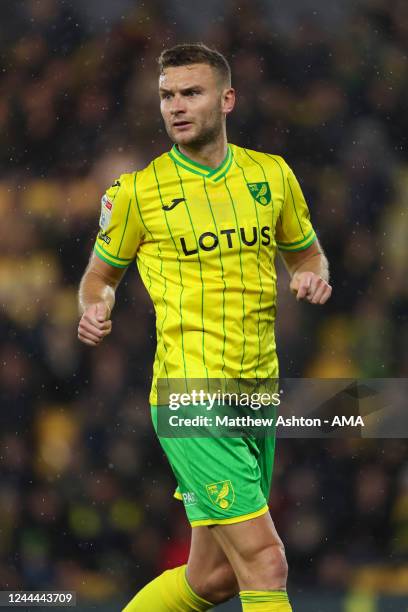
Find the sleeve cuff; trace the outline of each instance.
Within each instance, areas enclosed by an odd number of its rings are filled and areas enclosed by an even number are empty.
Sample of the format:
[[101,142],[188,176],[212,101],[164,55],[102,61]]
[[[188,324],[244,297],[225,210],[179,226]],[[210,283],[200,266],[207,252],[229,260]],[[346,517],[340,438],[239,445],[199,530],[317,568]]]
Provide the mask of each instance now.
[[303,250],[309,247],[317,238],[313,228],[309,233],[300,240],[288,243],[289,242],[276,242],[278,249],[284,251],[290,251],[294,252]]
[[94,251],[99,258],[110,265],[120,268],[126,268],[132,263],[133,259],[126,259],[117,257],[109,253],[103,249],[100,245],[96,243],[94,247]]

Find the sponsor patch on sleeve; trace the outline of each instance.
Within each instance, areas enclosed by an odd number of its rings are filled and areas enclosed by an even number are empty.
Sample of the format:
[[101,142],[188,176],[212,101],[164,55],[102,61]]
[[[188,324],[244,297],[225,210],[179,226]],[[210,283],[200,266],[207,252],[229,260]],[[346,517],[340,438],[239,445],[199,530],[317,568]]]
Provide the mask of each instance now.
[[101,230],[98,235],[98,238],[105,242],[107,244],[109,244],[111,242],[111,238]]
[[99,223],[100,228],[105,232],[109,225],[111,220],[113,204],[108,198],[106,194],[101,198],[101,213]]

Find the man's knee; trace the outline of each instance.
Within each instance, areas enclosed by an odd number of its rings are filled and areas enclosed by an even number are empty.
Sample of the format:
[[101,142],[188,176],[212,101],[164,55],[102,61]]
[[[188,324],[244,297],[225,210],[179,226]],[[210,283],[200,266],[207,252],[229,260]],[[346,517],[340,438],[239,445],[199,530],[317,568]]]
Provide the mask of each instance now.
[[211,602],[217,604],[227,600],[235,596],[239,591],[238,583],[234,572],[229,563],[226,561],[217,565],[205,574],[201,576],[199,584],[196,585],[197,594]]
[[275,574],[281,581],[282,587],[286,585],[288,574],[288,565],[286,557],[285,550],[283,544],[279,543],[280,544],[272,545],[270,553],[274,564],[276,569]]
[[281,589],[285,588],[288,574],[288,565],[284,547],[281,542],[270,543],[248,550],[246,554],[241,557],[240,564],[241,568],[240,575],[254,576],[264,584],[268,585],[268,588],[275,589]]

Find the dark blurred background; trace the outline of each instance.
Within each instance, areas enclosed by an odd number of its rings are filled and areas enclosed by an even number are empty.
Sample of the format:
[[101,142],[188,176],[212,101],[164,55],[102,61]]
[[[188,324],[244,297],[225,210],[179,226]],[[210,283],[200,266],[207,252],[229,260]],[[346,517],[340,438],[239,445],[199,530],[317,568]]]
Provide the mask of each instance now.
[[[229,122],[229,141],[283,156],[296,172],[308,200],[315,226],[330,261],[334,294],[324,310],[297,304],[288,292],[285,272],[279,274],[278,342],[282,376],[366,378],[408,376],[407,277],[408,245],[408,4],[403,0],[234,2],[130,1],[29,0],[4,3],[0,29],[0,215],[0,301],[2,308],[0,358],[0,589],[74,589],[78,593],[79,609],[112,610],[163,569],[185,562],[189,544],[189,529],[181,504],[172,499],[174,480],[153,433],[147,404],[155,342],[154,311],[133,265],[119,289],[112,335],[95,351],[77,342],[77,286],[90,254],[97,229],[101,195],[119,174],[140,168],[171,146],[161,124],[157,91],[156,59],[163,48],[179,42],[200,40],[223,51],[231,62],[239,103]],[[408,609],[408,457],[406,440],[280,440],[271,497],[271,512],[286,546],[290,569],[290,593],[299,610],[362,612]]]

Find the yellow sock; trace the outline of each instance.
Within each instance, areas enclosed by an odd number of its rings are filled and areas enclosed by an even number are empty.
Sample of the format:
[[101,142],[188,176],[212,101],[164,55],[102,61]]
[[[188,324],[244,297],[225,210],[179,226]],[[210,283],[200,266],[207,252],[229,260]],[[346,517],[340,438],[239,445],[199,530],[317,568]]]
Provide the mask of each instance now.
[[166,571],[158,577],[149,583],[140,591],[135,596],[127,605],[122,612],[204,612],[213,607],[213,604],[203,599],[194,593],[187,581],[186,576],[186,564],[185,565]]
[[243,608],[243,612],[292,612],[292,608],[289,602],[286,591],[240,591],[240,597]]

